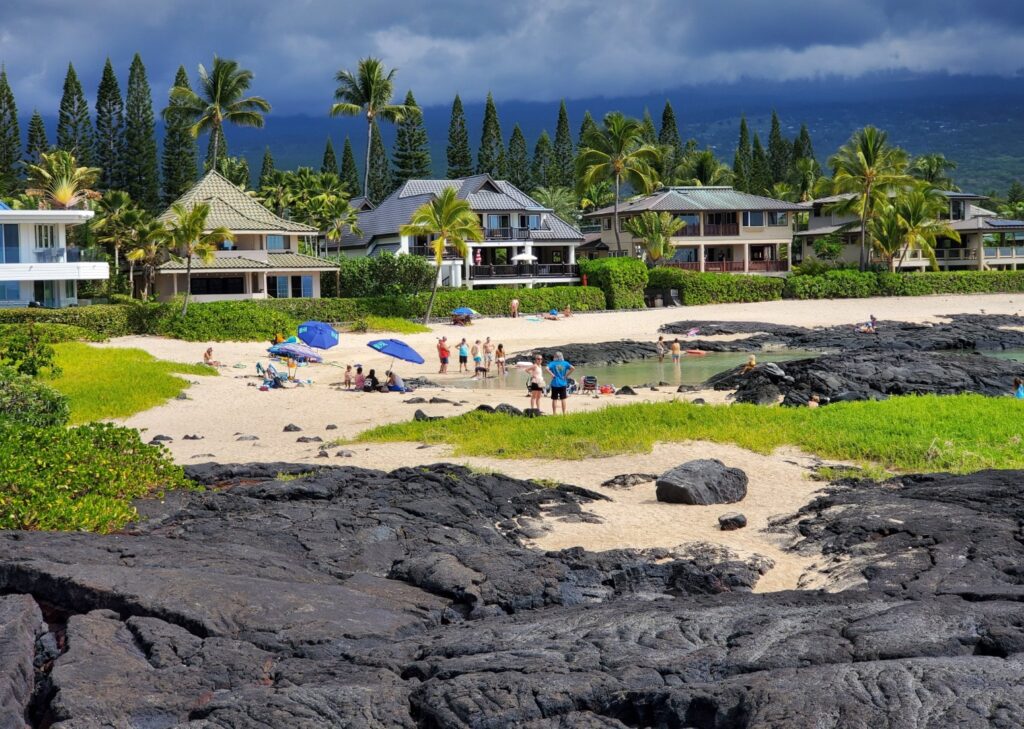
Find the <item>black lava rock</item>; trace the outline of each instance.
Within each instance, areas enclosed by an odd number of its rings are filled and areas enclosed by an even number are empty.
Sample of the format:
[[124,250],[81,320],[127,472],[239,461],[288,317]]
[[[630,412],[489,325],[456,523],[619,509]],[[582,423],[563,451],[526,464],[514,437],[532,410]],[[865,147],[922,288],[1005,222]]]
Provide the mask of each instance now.
[[603,482],[601,486],[612,488],[629,488],[644,483],[654,481],[658,478],[657,474],[639,473],[628,473],[626,474],[620,474]]
[[294,424],[289,424],[283,427],[283,432],[298,432],[302,431],[302,428]]
[[302,443],[315,443],[322,442],[322,438],[319,436],[300,436],[295,442]]
[[617,395],[628,395],[630,396],[637,395],[636,391],[631,387],[629,385],[618,388],[615,393]]
[[722,462],[716,459],[701,459],[685,463],[662,474],[656,481],[656,495],[659,502],[695,505],[706,505],[724,503],[732,503],[742,500],[746,495],[748,479],[745,473],[740,469],[725,466]]
[[718,517],[718,522],[722,531],[728,531],[740,529],[747,525],[747,519],[742,513],[736,512],[729,512]]
[[443,419],[442,416],[429,416],[421,410],[417,409],[413,416],[415,421],[430,421]]

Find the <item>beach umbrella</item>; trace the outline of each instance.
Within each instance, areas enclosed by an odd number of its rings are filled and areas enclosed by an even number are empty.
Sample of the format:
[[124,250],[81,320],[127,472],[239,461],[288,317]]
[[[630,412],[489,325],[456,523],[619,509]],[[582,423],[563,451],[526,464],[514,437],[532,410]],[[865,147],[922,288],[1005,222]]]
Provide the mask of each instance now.
[[299,325],[297,330],[298,338],[311,347],[315,347],[321,349],[328,349],[335,346],[339,343],[339,333],[329,325],[323,322],[317,321],[307,321]]
[[268,349],[269,353],[274,355],[288,357],[298,360],[304,360],[316,363],[322,362],[322,357],[310,347],[300,344],[283,343],[272,346]]
[[478,312],[468,307],[460,307],[452,311],[452,315],[473,316],[479,316]]
[[416,364],[423,364],[425,361],[421,355],[408,345],[400,340],[394,339],[382,339],[368,342],[367,346],[387,356]]
[[512,256],[511,261],[516,262],[534,262],[538,260],[536,256],[531,254],[523,253]]

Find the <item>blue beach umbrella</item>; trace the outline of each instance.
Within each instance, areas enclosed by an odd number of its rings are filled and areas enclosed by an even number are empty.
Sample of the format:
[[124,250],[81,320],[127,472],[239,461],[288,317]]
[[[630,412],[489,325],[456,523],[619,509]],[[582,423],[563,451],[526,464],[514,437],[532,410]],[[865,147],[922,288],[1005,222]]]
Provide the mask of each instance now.
[[416,364],[423,364],[425,361],[422,356],[408,345],[400,340],[394,339],[382,339],[368,342],[367,346],[387,356]]
[[472,316],[479,316],[479,314],[474,310],[468,307],[462,307],[455,309],[452,313],[453,315]]
[[323,349],[328,349],[336,346],[339,342],[339,333],[329,325],[325,323],[317,321],[308,321],[299,325],[297,330],[298,338],[308,345],[312,347]]

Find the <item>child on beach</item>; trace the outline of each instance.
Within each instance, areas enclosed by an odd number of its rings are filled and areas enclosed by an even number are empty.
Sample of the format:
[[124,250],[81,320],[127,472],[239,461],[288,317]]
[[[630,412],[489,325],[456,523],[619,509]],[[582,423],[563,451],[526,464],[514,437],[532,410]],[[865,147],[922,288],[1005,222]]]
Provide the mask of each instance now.
[[354,386],[357,391],[363,391],[365,387],[366,381],[363,371],[361,366],[356,366],[356,372],[354,382]]
[[352,365],[347,365],[344,376],[343,384],[346,390],[351,390],[353,385],[353,370]]

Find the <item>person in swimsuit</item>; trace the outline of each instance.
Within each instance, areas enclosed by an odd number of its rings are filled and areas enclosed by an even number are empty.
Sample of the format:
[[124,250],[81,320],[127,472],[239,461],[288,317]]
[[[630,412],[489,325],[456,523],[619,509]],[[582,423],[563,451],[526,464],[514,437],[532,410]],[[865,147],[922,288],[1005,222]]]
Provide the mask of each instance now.
[[659,337],[656,343],[656,352],[658,359],[659,363],[663,362],[664,357],[666,353],[666,348],[663,335]]
[[682,355],[681,345],[677,337],[672,341],[670,348],[671,358],[673,364],[679,364],[681,360],[681,353]]
[[513,298],[510,302],[510,314],[512,318],[517,318],[519,311],[519,306],[520,302],[517,298]]
[[490,337],[486,337],[485,341],[482,346],[482,351],[484,359],[484,367],[489,372],[494,359],[494,344],[491,342]]
[[458,346],[459,366],[459,372],[468,371],[469,370],[468,366],[469,346],[466,339],[463,338]]
[[479,373],[479,369],[483,367],[483,359],[481,351],[481,341],[477,339],[471,348],[471,353],[474,365],[474,371]]
[[503,344],[498,343],[495,355],[495,361],[497,368],[498,374],[501,375],[507,374],[506,361],[506,355]]
[[534,364],[526,370],[530,379],[528,385],[531,409],[539,410],[540,399],[543,393],[545,385],[543,370],[543,359],[541,355],[537,355],[534,359]]

